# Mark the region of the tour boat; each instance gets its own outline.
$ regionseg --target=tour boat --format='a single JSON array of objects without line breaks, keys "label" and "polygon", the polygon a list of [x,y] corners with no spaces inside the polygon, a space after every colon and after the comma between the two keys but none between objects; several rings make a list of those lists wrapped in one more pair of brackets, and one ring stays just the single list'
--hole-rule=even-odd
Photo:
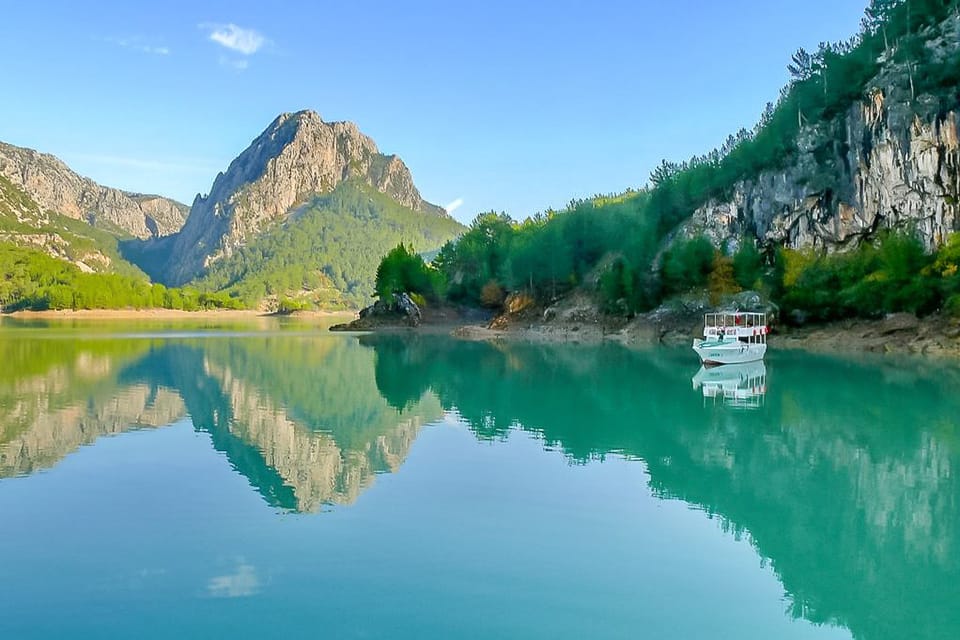
[{"label": "tour boat", "polygon": [[769,331],[765,313],[735,312],[705,313],[703,339],[694,339],[693,348],[700,357],[704,365],[734,364],[763,360],[767,346],[766,338]]}]

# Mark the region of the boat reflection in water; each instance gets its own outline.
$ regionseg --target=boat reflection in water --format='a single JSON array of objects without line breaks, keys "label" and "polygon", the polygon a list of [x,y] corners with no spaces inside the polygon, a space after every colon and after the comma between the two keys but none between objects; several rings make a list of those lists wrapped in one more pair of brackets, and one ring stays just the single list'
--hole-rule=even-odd
[{"label": "boat reflection in water", "polygon": [[701,390],[705,401],[711,400],[715,403],[719,402],[727,406],[745,408],[757,408],[762,406],[766,392],[766,367],[762,360],[752,362],[708,367],[702,366],[692,379],[693,388]]}]

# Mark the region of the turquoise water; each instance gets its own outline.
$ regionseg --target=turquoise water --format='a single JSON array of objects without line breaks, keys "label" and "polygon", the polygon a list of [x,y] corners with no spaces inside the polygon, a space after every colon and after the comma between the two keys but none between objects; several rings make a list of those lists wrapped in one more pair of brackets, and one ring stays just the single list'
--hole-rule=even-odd
[{"label": "turquoise water", "polygon": [[833,358],[771,351],[764,365],[701,372],[690,349],[635,352],[613,347],[494,345],[435,337],[334,335],[307,325],[266,323],[255,326],[108,325],[24,325],[5,321],[0,331],[0,580],[0,638],[328,637],[333,638],[947,638],[960,636],[960,406],[958,369],[929,362]]}]

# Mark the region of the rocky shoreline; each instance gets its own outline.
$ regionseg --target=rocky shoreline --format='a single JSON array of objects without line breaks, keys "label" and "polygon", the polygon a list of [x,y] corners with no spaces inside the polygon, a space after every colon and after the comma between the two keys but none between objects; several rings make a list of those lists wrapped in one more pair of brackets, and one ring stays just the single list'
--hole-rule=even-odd
[{"label": "rocky shoreline", "polygon": [[[333,330],[366,331],[410,331],[448,334],[463,340],[596,344],[606,342],[620,344],[627,347],[668,346],[689,346],[702,330],[703,309],[663,308],[628,319],[601,314],[590,299],[574,297],[546,309],[534,307],[506,312],[498,316],[464,308],[424,309],[422,324],[413,328],[403,314],[370,316],[337,327]],[[872,320],[856,319],[796,327],[774,324],[769,339],[770,348],[830,352],[895,354],[950,358],[960,358],[960,321],[936,314],[922,318],[904,312]]]}]

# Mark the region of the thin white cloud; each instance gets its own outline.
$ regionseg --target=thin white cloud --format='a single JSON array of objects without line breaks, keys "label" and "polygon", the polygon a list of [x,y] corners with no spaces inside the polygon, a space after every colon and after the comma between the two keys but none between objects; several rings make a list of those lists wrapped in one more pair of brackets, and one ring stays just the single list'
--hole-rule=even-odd
[{"label": "thin white cloud", "polygon": [[234,573],[211,578],[207,586],[207,593],[213,597],[234,598],[250,596],[256,594],[260,589],[260,581],[253,566],[241,562]]},{"label": "thin white cloud", "polygon": [[225,56],[220,56],[219,61],[220,65],[238,71],[242,71],[247,69],[249,65],[249,61],[247,59],[237,58],[232,58]]},{"label": "thin white cloud", "polygon": [[261,49],[268,41],[264,36],[254,29],[243,28],[232,23],[227,24],[201,24],[200,27],[209,30],[208,39],[226,48],[244,55],[252,55]]},{"label": "thin white cloud", "polygon": [[458,198],[453,201],[449,203],[444,207],[448,214],[453,214],[453,212],[460,208],[464,203],[463,198]]},{"label": "thin white cloud", "polygon": [[215,163],[200,160],[178,159],[157,160],[99,154],[71,153],[64,153],[62,157],[72,163],[81,162],[111,166],[116,166],[157,171],[212,174],[219,170]]},{"label": "thin white cloud", "polygon": [[139,37],[124,37],[122,38],[105,38],[104,41],[114,44],[122,48],[148,54],[166,56],[172,52],[168,47],[164,46],[155,45],[144,41],[144,39]]}]

